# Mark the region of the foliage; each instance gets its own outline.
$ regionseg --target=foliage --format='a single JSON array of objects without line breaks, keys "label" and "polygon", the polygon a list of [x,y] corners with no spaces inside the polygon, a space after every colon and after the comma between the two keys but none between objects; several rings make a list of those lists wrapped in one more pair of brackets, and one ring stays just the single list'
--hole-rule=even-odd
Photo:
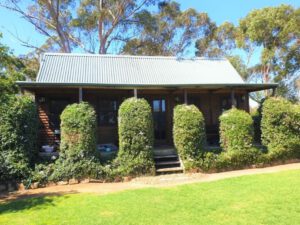
[{"label": "foliage", "polygon": [[24,45],[35,50],[39,54],[46,51],[56,51],[69,53],[76,49],[80,49],[84,52],[106,54],[111,45],[121,45],[129,39],[132,35],[133,21],[135,14],[155,3],[157,0],[126,0],[122,1],[112,0],[102,0],[98,1],[94,0],[77,1],[73,0],[34,1],[26,3],[17,0],[0,3],[1,6],[21,16],[24,20],[33,25],[38,33],[45,37],[45,43],[41,46],[37,46],[17,36],[16,37]]},{"label": "foliage", "polygon": [[259,106],[255,111],[251,112],[252,120],[253,120],[254,132],[254,142],[260,144],[261,144],[261,127],[262,111],[262,107],[264,100],[262,100],[259,104]]},{"label": "foliage", "polygon": [[[104,1],[88,0],[85,1],[81,1],[79,6],[77,10],[77,16],[72,22],[73,26],[78,28],[79,31],[83,31],[83,33],[87,38],[87,40],[92,41],[94,40],[94,36],[98,36],[99,49],[98,52],[100,54],[106,54],[109,49],[112,45],[122,45],[132,38],[132,34],[135,30],[133,25],[136,24],[135,17],[140,11],[146,10],[149,6],[153,6],[158,0],[127,0],[123,1],[109,0]],[[96,44],[92,42],[90,44],[91,47]]]},{"label": "foliage", "polygon": [[49,181],[49,176],[50,178],[52,171],[53,173],[53,164],[36,164],[33,170],[31,171],[30,176],[27,177],[29,178],[24,181],[26,182],[22,182],[25,184],[25,187],[29,188],[31,184],[35,183],[37,182],[39,187],[46,185]]},{"label": "foliage", "polygon": [[223,56],[221,57],[227,56],[232,54],[231,52],[236,46],[235,39],[237,34],[237,28],[232,23],[228,22],[226,22],[218,26],[214,23],[211,22],[209,25],[209,29],[204,37],[200,38],[197,40],[195,45],[197,50],[196,51],[196,55],[201,56],[210,57],[208,58],[219,57]]},{"label": "foliage", "polygon": [[31,166],[32,166],[37,155],[37,139],[38,121],[37,110],[34,102],[30,97],[24,96],[15,97],[11,96],[8,101],[0,105],[0,167],[1,173],[0,180],[16,180],[18,181],[24,178],[29,172]]},{"label": "foliage", "polygon": [[137,30],[138,31],[135,38],[129,40],[123,47],[123,53],[134,55],[159,55],[172,56],[184,54],[188,46],[190,46],[197,37],[205,35],[209,28],[210,19],[206,13],[200,13],[193,9],[189,9],[182,11],[180,8],[180,4],[174,1],[163,1],[158,4],[158,12],[151,13],[150,11],[144,10],[135,15]]},{"label": "foliage", "polygon": [[152,154],[154,134],[152,117],[151,108],[147,101],[143,99],[129,98],[122,103],[119,109],[118,115],[119,150],[117,160],[119,164],[119,169],[121,174],[128,175],[148,174],[152,174],[154,170],[154,163]]},{"label": "foliage", "polygon": [[65,180],[73,178],[80,179],[91,176],[94,167],[96,167],[99,163],[96,159],[96,114],[92,106],[87,103],[83,102],[82,103],[69,105],[65,108],[61,115],[61,134],[60,157],[55,163],[55,169],[52,175],[51,179],[56,181],[61,180]]},{"label": "foliage", "polygon": [[258,47],[262,49],[260,62],[251,69],[253,72],[253,76],[260,77],[264,84],[271,81],[280,82],[285,85],[287,80],[293,79],[295,76],[299,76],[300,62],[299,53],[300,49],[299,45],[300,31],[299,27],[300,15],[300,10],[288,5],[281,5],[277,7],[270,7],[251,11],[246,17],[241,20],[239,24],[237,42],[238,46],[244,48],[246,42],[252,42],[252,48]]},{"label": "foliage", "polygon": [[253,141],[253,121],[251,117],[246,111],[240,110],[234,108],[223,113],[219,118],[220,122],[220,144],[222,148],[226,151],[232,151],[239,150],[244,151],[252,147]]},{"label": "foliage", "polygon": [[205,129],[205,123],[203,115],[197,107],[193,105],[187,105],[178,105],[174,108],[174,112],[173,137],[174,143],[177,150],[181,159],[185,162],[186,161],[194,161],[203,151],[206,140]]},{"label": "foliage", "polygon": [[[18,88],[16,84],[15,83],[16,80],[23,80],[25,77],[24,73],[25,67],[23,63],[19,59],[14,56],[13,56],[8,47],[0,43],[0,103],[8,99],[8,95],[15,94],[18,92]],[[2,38],[2,34],[0,32],[0,38]]]},{"label": "foliage", "polygon": [[[249,81],[259,83],[279,82],[281,87],[277,94],[293,99],[297,96],[297,87],[296,83],[300,72],[300,48],[299,43],[300,33],[300,29],[298,25],[300,21],[300,10],[289,5],[282,5],[275,7],[268,7],[251,11],[251,12],[239,21],[239,26],[234,26],[231,22],[226,22],[218,26],[214,23],[209,23],[210,28],[203,37],[200,37],[196,42],[196,56],[204,56],[212,58],[219,57],[227,57],[241,75]],[[255,66],[250,66],[256,52],[261,52],[261,56],[259,61]],[[264,91],[257,95],[253,94],[256,99],[261,100],[262,98],[270,95],[271,91]],[[232,55],[238,51],[239,56]],[[241,55],[247,56],[242,60]],[[260,94],[264,95],[261,98]]]},{"label": "foliage", "polygon": [[300,155],[300,105],[294,105],[290,102],[282,98],[269,98],[263,103],[261,128],[262,132],[262,143],[268,147],[270,154],[279,159],[284,159]]}]

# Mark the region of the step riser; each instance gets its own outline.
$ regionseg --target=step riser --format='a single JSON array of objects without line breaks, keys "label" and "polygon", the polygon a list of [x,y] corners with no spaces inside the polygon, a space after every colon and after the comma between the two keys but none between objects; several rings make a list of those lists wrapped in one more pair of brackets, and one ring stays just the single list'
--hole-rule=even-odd
[{"label": "step riser", "polygon": [[169,168],[171,169],[172,168],[180,167],[180,163],[176,164],[168,165],[161,165],[155,166],[157,170],[158,169]]},{"label": "step riser", "polygon": [[156,164],[157,163],[162,163],[167,162],[165,163],[171,162],[178,161],[180,160],[176,157],[177,158],[173,157],[175,158],[163,159],[156,159],[154,160]]},{"label": "step riser", "polygon": [[173,155],[177,155],[177,152],[173,149],[166,149],[164,150],[154,150],[153,152],[154,156],[164,156]]},{"label": "step riser", "polygon": [[157,174],[162,174],[177,173],[182,173],[183,171],[184,170],[180,167],[176,167],[172,168],[165,168],[157,169]]},{"label": "step riser", "polygon": [[167,149],[155,149],[153,152],[154,156],[155,166],[157,174],[163,174],[178,173],[182,173],[183,171],[182,167],[181,169],[181,164],[179,159],[177,151],[173,148]]}]

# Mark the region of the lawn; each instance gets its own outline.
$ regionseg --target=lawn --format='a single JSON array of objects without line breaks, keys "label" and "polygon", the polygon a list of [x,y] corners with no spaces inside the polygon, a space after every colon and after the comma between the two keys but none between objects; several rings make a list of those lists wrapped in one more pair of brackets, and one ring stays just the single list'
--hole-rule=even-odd
[{"label": "lawn", "polygon": [[207,183],[192,184],[168,188],[151,188],[121,192],[102,196],[94,194],[75,194],[24,199],[6,203],[0,205],[0,224],[80,224],[119,224],[123,225],[136,224],[161,224],[165,225],[186,224],[256,224],[281,224],[296,225],[300,224],[300,170],[270,174],[246,176]]}]

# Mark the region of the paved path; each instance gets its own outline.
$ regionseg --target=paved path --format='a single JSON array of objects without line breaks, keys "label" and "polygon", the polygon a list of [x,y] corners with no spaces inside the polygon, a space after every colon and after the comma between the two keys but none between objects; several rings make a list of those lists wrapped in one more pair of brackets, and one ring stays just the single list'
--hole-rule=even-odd
[{"label": "paved path", "polygon": [[292,163],[290,164],[282,165],[264,168],[249,169],[225,172],[220,173],[208,174],[199,173],[187,174],[178,174],[164,175],[149,177],[142,177],[136,178],[129,182],[115,183],[85,183],[70,185],[62,185],[54,186],[43,188],[26,190],[14,192],[7,195],[0,195],[0,202],[16,199],[39,196],[50,195],[59,195],[73,193],[91,193],[104,194],[121,191],[132,189],[136,189],[148,187],[168,187],[178,185],[191,183],[206,182],[214,181],[239,176],[256,174],[271,173],[289,170],[293,170],[300,169],[300,163]]}]

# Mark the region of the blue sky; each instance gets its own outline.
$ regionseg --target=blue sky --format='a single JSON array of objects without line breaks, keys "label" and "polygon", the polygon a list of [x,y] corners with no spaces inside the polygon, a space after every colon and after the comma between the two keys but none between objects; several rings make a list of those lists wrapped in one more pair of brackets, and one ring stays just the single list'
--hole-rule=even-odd
[{"label": "blue sky", "polygon": [[[277,6],[281,4],[289,4],[296,7],[300,7],[300,0],[177,0],[181,5],[182,9],[194,8],[202,12],[207,12],[212,20],[217,22],[218,25],[226,21],[229,21],[238,24],[239,19],[247,15],[251,10],[271,6]],[[24,40],[30,41],[33,45],[42,45],[44,38],[36,32],[33,26],[32,26],[22,19],[16,14],[0,7],[0,30],[3,34],[3,38],[1,42],[9,46],[13,50],[16,55],[25,54],[32,50],[22,46],[19,41],[14,38],[10,33],[17,35]]]}]

